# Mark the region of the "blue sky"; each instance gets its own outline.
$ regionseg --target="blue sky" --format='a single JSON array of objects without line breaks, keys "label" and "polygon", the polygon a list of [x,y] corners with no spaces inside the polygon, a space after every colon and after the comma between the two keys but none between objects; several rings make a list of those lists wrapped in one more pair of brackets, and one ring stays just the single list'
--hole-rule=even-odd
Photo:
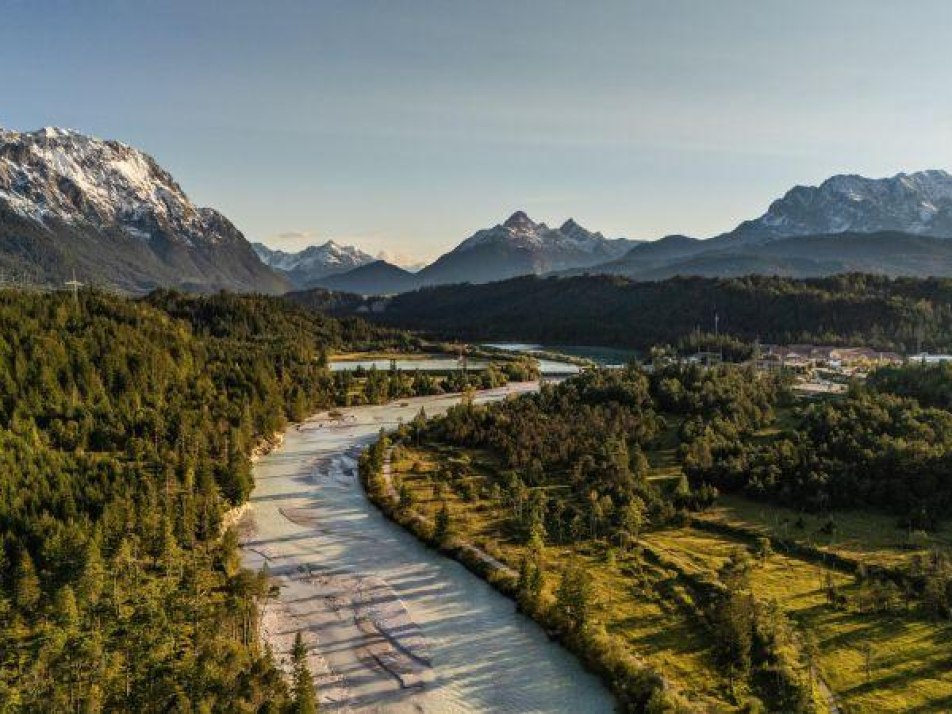
[{"label": "blue sky", "polygon": [[952,3],[945,1],[666,0],[585,2],[410,0],[315,2],[211,0],[0,0],[0,125],[19,130],[57,124],[120,140],[146,150],[169,169],[196,202],[222,210],[252,239],[291,249],[331,237],[395,255],[433,257],[481,227],[500,221],[517,208],[551,224],[569,217],[614,237],[653,238],[677,232],[706,238],[764,211],[769,201],[796,183],[812,184],[840,171],[879,176],[926,168],[952,168],[952,61]]}]

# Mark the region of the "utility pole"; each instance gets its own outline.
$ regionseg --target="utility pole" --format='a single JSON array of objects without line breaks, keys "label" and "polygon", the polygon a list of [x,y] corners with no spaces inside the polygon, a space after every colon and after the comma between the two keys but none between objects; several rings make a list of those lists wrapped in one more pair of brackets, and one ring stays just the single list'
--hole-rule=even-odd
[{"label": "utility pole", "polygon": [[74,268],[72,280],[66,281],[65,285],[72,290],[74,302],[78,307],[78,294],[79,288],[83,286],[83,283],[79,282],[76,278],[75,270]]},{"label": "utility pole", "polygon": [[719,324],[720,316],[715,308],[714,316],[714,320],[715,342],[719,349],[719,362],[723,362],[723,350],[719,340]]}]

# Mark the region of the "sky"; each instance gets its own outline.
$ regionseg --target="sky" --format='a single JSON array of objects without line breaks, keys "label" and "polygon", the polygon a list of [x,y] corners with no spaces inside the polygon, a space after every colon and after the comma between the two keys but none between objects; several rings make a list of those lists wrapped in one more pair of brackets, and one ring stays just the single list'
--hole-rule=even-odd
[{"label": "sky", "polygon": [[928,168],[952,169],[952,2],[876,0],[602,0],[590,2],[550,0],[300,0],[0,0],[0,125],[23,131],[54,124],[125,142],[154,155],[196,203],[220,209],[251,239],[293,251],[332,238],[404,262],[434,258],[480,228],[501,222],[517,208],[553,226],[570,217],[611,237],[651,239],[674,233],[711,237],[757,215],[794,184],[816,184],[836,172],[880,176]]}]

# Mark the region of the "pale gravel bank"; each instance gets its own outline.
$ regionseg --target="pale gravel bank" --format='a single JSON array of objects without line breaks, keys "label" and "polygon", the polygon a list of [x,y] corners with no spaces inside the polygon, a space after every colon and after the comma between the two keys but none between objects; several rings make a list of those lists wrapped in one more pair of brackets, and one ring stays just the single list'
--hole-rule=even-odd
[{"label": "pale gravel bank", "polygon": [[[256,568],[266,561],[281,590],[280,598],[267,606],[262,621],[262,637],[285,662],[296,631],[303,632],[324,712],[608,712],[614,707],[608,690],[559,645],[550,641],[534,622],[515,612],[513,603],[459,564],[428,548],[382,516],[366,498],[356,476],[356,455],[384,428],[412,419],[422,406],[430,416],[444,411],[459,399],[457,395],[409,399],[387,405],[343,409],[343,419],[332,420],[324,412],[287,431],[283,445],[257,460],[254,469],[256,487],[241,527],[245,565]],[[476,400],[486,401],[537,388],[532,383],[479,393]]]}]

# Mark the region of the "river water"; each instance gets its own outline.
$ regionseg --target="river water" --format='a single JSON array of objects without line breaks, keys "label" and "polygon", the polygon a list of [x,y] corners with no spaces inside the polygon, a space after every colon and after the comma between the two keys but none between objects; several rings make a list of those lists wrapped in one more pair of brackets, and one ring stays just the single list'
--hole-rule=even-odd
[{"label": "river water", "polygon": [[[420,371],[449,372],[459,369],[459,364],[456,358],[448,357],[434,357],[419,359],[398,359],[392,361],[388,359],[365,359],[335,360],[330,362],[329,367],[332,372],[349,371],[361,368],[367,370],[387,371],[393,366],[399,370],[409,372]],[[562,376],[576,374],[581,371],[578,366],[570,363],[546,359],[538,359],[540,371],[545,376]],[[468,368],[474,370],[485,369],[488,364],[488,360],[478,359],[468,360]]]},{"label": "river water", "polygon": [[[446,410],[458,396],[412,398],[392,405],[346,408],[333,419],[322,413],[289,430],[281,447],[257,462],[254,469],[256,487],[241,526],[245,565],[258,569],[265,561],[280,587],[280,596],[265,607],[263,635],[283,662],[295,632],[302,631],[324,711],[411,712],[612,712],[613,699],[597,678],[585,671],[573,656],[549,639],[533,621],[515,612],[514,604],[457,563],[428,548],[398,526],[385,519],[367,499],[356,475],[356,456],[381,430],[410,419],[424,406],[430,416]],[[534,388],[531,383],[478,393],[479,402]]]}]

